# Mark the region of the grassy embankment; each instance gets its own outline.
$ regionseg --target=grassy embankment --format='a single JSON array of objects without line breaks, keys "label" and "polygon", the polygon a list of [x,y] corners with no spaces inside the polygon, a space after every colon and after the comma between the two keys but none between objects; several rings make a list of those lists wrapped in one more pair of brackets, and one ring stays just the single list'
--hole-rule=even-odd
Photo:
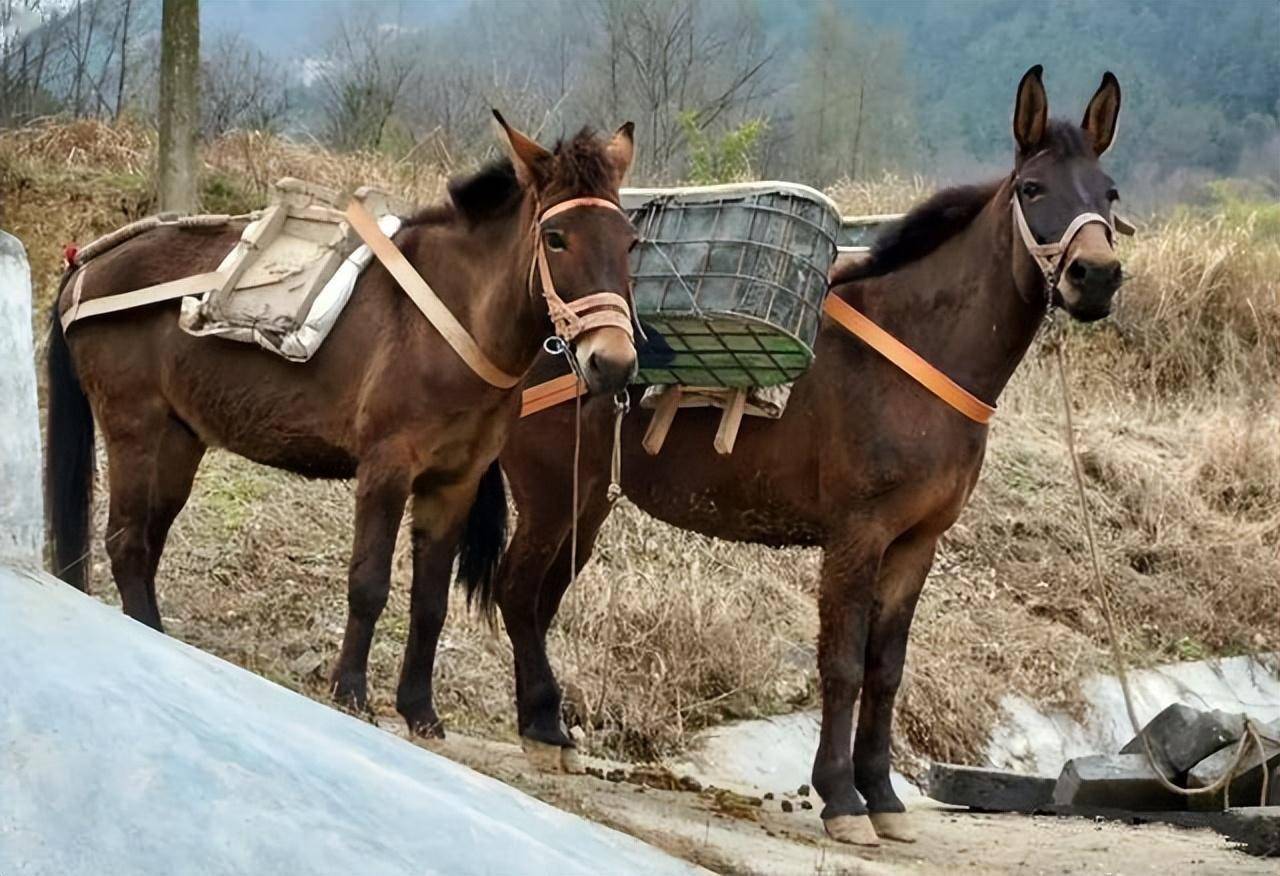
[{"label": "grassy embankment", "polygon": [[[1196,205],[1151,218],[1121,250],[1129,277],[1112,320],[1068,332],[1079,433],[1105,567],[1126,630],[1125,649],[1138,664],[1280,649],[1280,205],[1254,200],[1225,184]],[[553,635],[553,659],[595,716],[589,745],[594,749],[643,758],[674,750],[702,725],[788,710],[815,702],[816,552],[771,550],[709,541],[656,523],[624,504],[607,525],[595,560],[570,596]],[[1074,706],[1076,680],[1105,664],[1102,621],[1088,592],[1086,558],[1061,433],[1061,404],[1049,356],[1036,345],[1002,399],[982,480],[959,524],[949,534],[920,606],[899,713],[899,738],[928,756],[961,761],[979,754],[1002,695],[1017,692],[1049,705]],[[319,699],[343,628],[346,561],[351,539],[351,485],[306,481],[214,452],[207,457],[191,501],[171,536],[158,584],[162,610],[172,634]],[[31,254],[38,309],[43,313],[55,289],[62,244],[90,238],[152,211],[153,136],[138,128],[75,122],[0,134],[0,224],[23,239]],[[205,149],[204,199],[211,212],[239,212],[262,203],[268,181],[289,174],[342,188],[375,183],[423,201],[442,196],[441,174],[378,156],[344,156],[254,135],[233,135]],[[509,647],[455,601],[442,643],[437,688],[441,712],[453,728],[510,736],[514,719]],[[404,537],[395,562],[393,592],[371,656],[374,707],[389,714],[407,627],[409,562]],[[922,181],[891,178],[830,191],[848,214],[902,210],[929,190]],[[92,575],[99,597],[116,599],[100,540],[106,517],[100,488]]]}]

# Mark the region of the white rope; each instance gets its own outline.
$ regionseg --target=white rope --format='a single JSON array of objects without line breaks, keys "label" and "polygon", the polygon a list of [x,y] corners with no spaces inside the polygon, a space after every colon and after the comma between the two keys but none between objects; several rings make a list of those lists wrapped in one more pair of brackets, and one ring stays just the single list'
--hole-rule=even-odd
[{"label": "white rope", "polygon": [[1113,664],[1122,692],[1127,714],[1134,733],[1141,741],[1148,764],[1166,790],[1182,796],[1196,796],[1212,794],[1222,789],[1224,793],[1224,808],[1230,806],[1230,784],[1241,771],[1248,742],[1252,741],[1257,748],[1263,773],[1261,801],[1258,805],[1266,805],[1268,791],[1267,762],[1263,740],[1276,744],[1276,740],[1269,738],[1248,715],[1243,715],[1244,731],[1228,766],[1214,782],[1202,788],[1184,788],[1173,783],[1163,772],[1154,755],[1148,735],[1138,719],[1128,679],[1127,666],[1121,650],[1118,626],[1102,572],[1086,495],[1083,474],[1075,446],[1072,404],[1062,339],[1059,335],[1050,339],[1055,352],[1064,409],[1066,447],[1070,458],[1092,569],[1091,585],[1105,619]]}]

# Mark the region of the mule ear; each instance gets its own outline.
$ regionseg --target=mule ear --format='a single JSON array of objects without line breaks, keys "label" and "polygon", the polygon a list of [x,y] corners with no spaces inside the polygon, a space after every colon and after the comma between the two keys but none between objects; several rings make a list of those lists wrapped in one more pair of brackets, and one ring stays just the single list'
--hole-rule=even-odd
[{"label": "mule ear", "polygon": [[492,109],[493,115],[501,129],[507,143],[509,153],[519,181],[523,186],[537,188],[546,183],[549,176],[553,154],[530,138],[509,125],[497,109]]},{"label": "mule ear", "polygon": [[1016,143],[1023,153],[1029,152],[1041,143],[1044,136],[1048,118],[1047,98],[1041,78],[1043,70],[1042,65],[1037,64],[1029,69],[1022,78],[1018,87],[1013,119],[1013,131]]},{"label": "mule ear", "polygon": [[1117,78],[1108,70],[1104,75],[1100,86],[1090,101],[1086,109],[1082,125],[1090,140],[1096,155],[1100,156],[1106,152],[1113,142],[1117,127],[1121,101],[1121,91]]},{"label": "mule ear", "polygon": [[606,154],[615,170],[615,180],[617,185],[621,186],[629,170],[634,158],[634,123],[629,121],[619,127],[606,146]]}]

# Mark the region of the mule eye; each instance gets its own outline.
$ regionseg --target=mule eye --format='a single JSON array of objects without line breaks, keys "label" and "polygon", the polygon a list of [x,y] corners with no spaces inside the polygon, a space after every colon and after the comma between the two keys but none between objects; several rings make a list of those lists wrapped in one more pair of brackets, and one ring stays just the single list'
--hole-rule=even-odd
[{"label": "mule eye", "polygon": [[1044,190],[1039,183],[1031,181],[1027,181],[1021,184],[1021,191],[1024,197],[1030,199],[1034,199],[1043,194]]},{"label": "mule eye", "polygon": [[1106,195],[1108,200],[1112,202],[1120,201],[1120,196],[1116,188],[1112,188],[1107,191]]},{"label": "mule eye", "polygon": [[628,252],[633,252],[640,243],[640,238],[634,238],[631,242],[628,248]]},{"label": "mule eye", "polygon": [[567,240],[562,232],[555,230],[547,230],[544,234],[544,241],[548,249],[552,251],[564,251],[567,247]]}]

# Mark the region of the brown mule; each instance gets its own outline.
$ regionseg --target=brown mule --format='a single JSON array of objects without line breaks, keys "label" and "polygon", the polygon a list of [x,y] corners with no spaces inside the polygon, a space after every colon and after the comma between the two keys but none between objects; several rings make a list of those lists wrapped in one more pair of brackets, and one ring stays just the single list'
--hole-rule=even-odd
[{"label": "brown mule", "polygon": [[[106,443],[111,498],[106,546],[126,614],[160,630],[154,578],[170,525],[187,499],[205,448],[222,447],[253,460],[312,477],[357,478],[355,534],[348,581],[349,614],[341,652],[331,677],[335,698],[360,708],[366,703],[366,668],[374,627],[387,599],[392,552],[407,500],[412,500],[413,578],[410,633],[396,706],[414,728],[428,733],[439,722],[432,707],[430,666],[445,608],[444,596],[425,584],[449,573],[462,538],[460,573],[475,583],[492,575],[505,538],[505,494],[496,458],[519,414],[520,384],[501,390],[476,376],[378,262],[368,266],[327,342],[306,365],[292,364],[249,344],[189,336],[179,328],[175,302],[86,319],[62,331],[57,316],[67,308],[69,280],[80,272],[83,301],[214,269],[242,231],[241,226],[206,229],[159,228],[135,238],[68,272],[55,308],[50,352],[47,474],[55,571],[84,589],[95,418]],[[508,374],[525,373],[552,330],[534,253],[541,248],[563,306],[605,290],[627,291],[634,230],[617,205],[620,185],[634,155],[630,122],[606,142],[586,130],[550,152],[505,124],[499,116],[511,157],[450,186],[451,203],[430,208],[407,220],[394,242],[493,363]],[[635,354],[629,330],[612,323],[584,331],[574,352],[591,390],[614,393],[634,374]]]},{"label": "brown mule", "polygon": [[[901,680],[911,619],[941,535],[956,521],[978,479],[988,429],[962,415],[829,319],[820,330],[814,366],[794,387],[782,418],[744,420],[731,457],[712,451],[719,411],[681,410],[656,458],[645,454],[640,444],[651,414],[633,413],[622,427],[623,492],[639,507],[661,520],[714,537],[774,545],[822,546],[818,658],[822,695],[822,725],[812,782],[825,801],[824,824],[836,839],[859,843],[912,838],[902,804],[890,785],[890,733],[894,699]],[[861,311],[979,398],[993,405],[1031,343],[1051,302],[1083,321],[1106,316],[1121,279],[1107,221],[1116,192],[1097,161],[1112,141],[1120,102],[1119,84],[1108,72],[1080,125],[1050,120],[1038,66],[1019,83],[1013,127],[1017,145],[1012,174],[991,184],[942,190],[878,239],[869,257],[837,270],[830,293]],[[524,738],[570,750],[573,744],[559,718],[561,695],[546,655],[545,636],[569,581],[571,404],[522,420],[501,456],[519,511],[519,524],[499,570],[496,598],[515,652],[519,731]],[[578,561],[584,564],[606,515],[613,408],[608,399],[585,403]],[[1011,202],[1017,197],[1037,247],[1059,242],[1067,228],[1076,227],[1046,275],[1017,229]],[[553,376],[553,362],[537,366],[529,382]],[[852,751],[854,704],[862,696]],[[1091,213],[1100,215],[1082,225],[1073,220]],[[632,411],[638,411],[639,390],[632,390]]]}]

